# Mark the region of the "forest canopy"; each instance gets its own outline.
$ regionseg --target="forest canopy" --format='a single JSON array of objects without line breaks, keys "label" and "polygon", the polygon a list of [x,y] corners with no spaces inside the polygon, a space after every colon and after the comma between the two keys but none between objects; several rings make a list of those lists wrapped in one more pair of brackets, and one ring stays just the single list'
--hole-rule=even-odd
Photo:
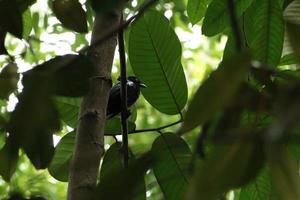
[{"label": "forest canopy", "polygon": [[300,53],[300,0],[125,0],[0,0],[0,199],[13,200],[47,199],[52,200],[69,199],[156,200],[160,199],[171,200],[266,200],[271,199],[300,200],[299,162],[300,158],[300,75],[299,71]]}]

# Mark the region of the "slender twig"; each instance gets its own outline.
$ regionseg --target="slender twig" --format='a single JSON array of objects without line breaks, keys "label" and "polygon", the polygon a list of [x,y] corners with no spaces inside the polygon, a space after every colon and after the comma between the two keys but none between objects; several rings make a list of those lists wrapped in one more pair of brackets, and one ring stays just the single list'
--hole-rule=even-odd
[{"label": "slender twig", "polygon": [[171,127],[180,123],[184,121],[181,119],[177,121],[170,124],[165,125],[160,127],[154,128],[145,129],[135,130],[128,133],[130,134],[140,133],[149,132],[157,132],[167,128]]},{"label": "slender twig", "polygon": [[[159,132],[167,128],[171,127],[180,123],[184,121],[180,119],[180,120],[177,121],[163,126],[155,128],[144,129],[129,131],[128,134],[135,134],[149,132]],[[117,133],[113,134],[105,134],[106,136],[110,136],[121,135],[121,133]]]},{"label": "slender twig", "polygon": [[157,0],[148,0],[148,1],[141,5],[136,14],[131,17],[114,29],[110,31],[105,34],[92,44],[89,46],[87,46],[82,49],[81,49],[79,53],[84,53],[88,51],[90,49],[101,44],[105,41],[112,36],[116,34],[121,30],[123,30],[127,28],[131,23],[135,21],[140,17],[141,17],[144,12],[154,4]]},{"label": "slender twig", "polygon": [[[128,113],[127,100],[127,84],[126,63],[125,51],[124,42],[124,36],[123,29],[120,29],[118,33],[119,54],[120,58],[121,78],[121,115],[122,135],[122,148],[124,156],[124,166],[127,167],[128,165],[129,156],[128,145],[128,128],[127,117]],[[121,16],[121,23],[123,23],[123,16]]]},{"label": "slender twig", "polygon": [[237,51],[241,51],[242,49],[242,40],[241,33],[239,27],[239,25],[237,19],[236,13],[235,11],[234,0],[228,0],[228,7],[230,18],[231,25],[233,34],[235,38],[236,46]]}]

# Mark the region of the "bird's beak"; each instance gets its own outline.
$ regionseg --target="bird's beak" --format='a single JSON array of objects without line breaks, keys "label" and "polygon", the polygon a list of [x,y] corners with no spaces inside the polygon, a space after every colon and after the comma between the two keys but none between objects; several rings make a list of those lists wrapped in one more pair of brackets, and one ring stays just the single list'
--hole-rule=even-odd
[{"label": "bird's beak", "polygon": [[143,88],[147,88],[147,87],[144,83],[140,82],[142,83],[139,83],[139,86]]}]

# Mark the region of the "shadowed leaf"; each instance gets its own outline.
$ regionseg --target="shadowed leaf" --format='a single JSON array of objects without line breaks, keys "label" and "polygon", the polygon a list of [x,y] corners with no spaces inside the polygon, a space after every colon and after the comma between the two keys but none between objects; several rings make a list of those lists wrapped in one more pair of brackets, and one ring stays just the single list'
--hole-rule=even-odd
[{"label": "shadowed leaf", "polygon": [[3,99],[8,99],[9,95],[17,89],[17,84],[19,80],[19,76],[18,71],[17,73],[18,68],[15,63],[10,63],[3,68],[0,74],[0,98]]},{"label": "shadowed leaf", "polygon": [[86,18],[86,14],[78,0],[54,0],[53,5],[53,11],[62,24],[67,28],[75,31],[81,33],[86,33],[88,30]]}]

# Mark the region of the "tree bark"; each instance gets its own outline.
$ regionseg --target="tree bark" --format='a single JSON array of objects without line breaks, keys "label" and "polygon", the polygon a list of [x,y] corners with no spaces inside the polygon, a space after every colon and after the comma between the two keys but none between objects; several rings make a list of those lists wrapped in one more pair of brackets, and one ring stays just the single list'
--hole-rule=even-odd
[{"label": "tree bark", "polygon": [[[91,199],[95,189],[97,181],[97,177],[99,169],[100,160],[104,152],[104,130],[106,114],[106,110],[111,84],[108,80],[111,80],[111,72],[115,50],[117,42],[117,35],[113,35],[109,39],[97,46],[91,48],[88,54],[96,66],[97,68],[95,76],[91,81],[91,88],[89,93],[82,100],[76,139],[75,149],[70,171],[68,191],[68,200],[84,200]],[[117,10],[117,9],[105,15],[96,14],[91,43],[93,44],[106,33],[120,25],[121,10]]]}]

